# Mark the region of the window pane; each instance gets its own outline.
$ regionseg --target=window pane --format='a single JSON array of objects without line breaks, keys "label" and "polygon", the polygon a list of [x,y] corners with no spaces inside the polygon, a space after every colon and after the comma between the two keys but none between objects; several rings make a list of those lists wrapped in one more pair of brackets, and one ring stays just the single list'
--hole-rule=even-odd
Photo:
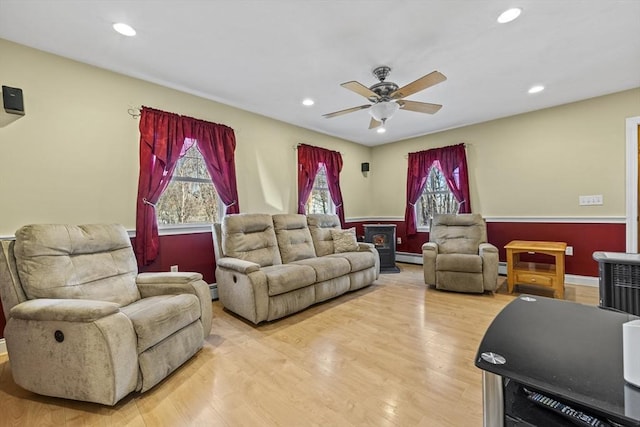
[{"label": "window pane", "polygon": [[422,195],[416,204],[416,214],[418,227],[429,227],[431,219],[436,214],[458,213],[459,208],[459,204],[449,189],[444,177],[438,168],[432,167],[429,173]]},{"label": "window pane", "polygon": [[335,212],[328,188],[327,182],[326,171],[324,163],[319,169],[314,181],[314,185],[312,191],[306,204],[306,214],[323,213],[335,213]]},{"label": "window pane", "polygon": [[202,156],[194,145],[186,153],[177,166],[172,179],[156,206],[157,219],[159,224],[212,223],[219,220],[219,202],[217,193],[209,176]]}]

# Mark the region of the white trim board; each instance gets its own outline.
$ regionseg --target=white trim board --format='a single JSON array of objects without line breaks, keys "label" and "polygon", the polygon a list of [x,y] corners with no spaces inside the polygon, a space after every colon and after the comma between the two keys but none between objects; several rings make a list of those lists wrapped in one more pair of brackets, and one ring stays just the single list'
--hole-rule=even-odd
[{"label": "white trim board", "polygon": [[631,253],[638,253],[638,229],[637,225],[638,209],[637,197],[638,193],[638,128],[640,125],[640,116],[626,118],[626,228],[627,232],[626,237],[626,252]]},{"label": "white trim board", "polygon": [[[599,287],[599,278],[597,277],[575,275],[569,274],[565,274],[565,283],[576,285],[592,287]],[[423,265],[422,255],[418,254],[403,252],[396,252],[396,261],[400,262]],[[498,273],[506,276],[507,273],[506,262],[499,262]]]},{"label": "white trim board", "polygon": [[2,354],[6,354],[7,352],[6,342],[4,338],[0,338],[0,355]]}]

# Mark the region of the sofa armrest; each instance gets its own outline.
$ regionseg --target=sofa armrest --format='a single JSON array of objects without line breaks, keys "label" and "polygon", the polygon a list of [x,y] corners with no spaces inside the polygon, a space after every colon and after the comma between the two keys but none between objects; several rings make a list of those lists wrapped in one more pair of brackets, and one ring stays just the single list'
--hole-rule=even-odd
[{"label": "sofa armrest", "polygon": [[43,298],[26,301],[15,306],[9,311],[9,317],[24,320],[47,321],[86,322],[93,322],[99,319],[120,312],[118,303],[93,300],[71,299],[46,299]]},{"label": "sofa armrest", "polygon": [[167,295],[187,293],[198,295],[198,291],[194,286],[200,282],[202,282],[208,291],[208,287],[202,279],[202,274],[193,272],[160,272],[158,273],[140,273],[136,278],[136,282],[142,298],[161,295]]},{"label": "sofa armrest", "polygon": [[358,242],[358,251],[367,251],[373,248],[375,248],[375,246],[373,243],[363,242]]},{"label": "sofa armrest", "polygon": [[164,295],[192,294],[199,298],[201,309],[201,319],[203,327],[204,338],[208,337],[210,333],[212,321],[212,315],[211,296],[208,284],[202,278],[202,274],[194,272],[160,272],[158,273],[140,273],[136,278],[136,283],[142,298],[146,298],[154,296]]},{"label": "sofa armrest", "polygon": [[436,286],[436,259],[438,252],[438,247],[437,243],[433,242],[427,242],[422,245],[423,263],[423,271],[425,284],[432,286]]},{"label": "sofa armrest", "polygon": [[224,257],[217,260],[217,265],[220,267],[230,269],[243,274],[248,274],[260,270],[260,265],[256,263],[249,261],[228,257]]},{"label": "sofa armrest", "polygon": [[482,259],[483,277],[483,287],[485,291],[495,291],[497,287],[499,256],[497,247],[489,243],[482,243],[479,247],[479,254]]},{"label": "sofa armrest", "polygon": [[479,246],[479,255],[482,256],[486,253],[498,253],[498,249],[495,245],[488,243],[481,243]]}]

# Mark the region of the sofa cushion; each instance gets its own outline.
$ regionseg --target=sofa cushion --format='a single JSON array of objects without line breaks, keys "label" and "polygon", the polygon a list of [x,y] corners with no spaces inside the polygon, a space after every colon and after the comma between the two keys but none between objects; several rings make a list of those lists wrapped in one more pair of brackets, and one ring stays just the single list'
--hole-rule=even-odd
[{"label": "sofa cushion", "polygon": [[475,273],[482,273],[482,259],[479,255],[461,254],[441,254],[436,257],[436,271],[449,271]]},{"label": "sofa cushion", "polygon": [[236,214],[225,216],[222,221],[222,243],[224,256],[250,261],[258,264],[262,267],[266,266],[277,265],[282,263],[272,220],[271,215],[267,214]]},{"label": "sofa cushion", "polygon": [[284,263],[288,263],[302,259],[315,258],[316,256],[310,232],[307,225],[306,216],[298,214],[275,214],[272,218],[282,261]]},{"label": "sofa cushion", "polygon": [[331,235],[331,229],[341,229],[341,224],[337,215],[327,214],[309,214],[307,217],[307,221],[312,238],[316,254],[319,257],[328,255],[334,253],[333,239]]},{"label": "sofa cushion", "polygon": [[277,295],[308,286],[316,282],[316,275],[315,271],[311,266],[292,264],[283,264],[281,265],[263,267],[260,271],[266,276],[269,296]]},{"label": "sofa cushion", "polygon": [[351,270],[351,266],[349,262],[346,258],[330,257],[318,257],[297,261],[292,264],[310,266],[315,270],[316,276],[316,282],[328,280],[348,274]]},{"label": "sofa cushion", "polygon": [[178,295],[167,295],[155,296],[141,299],[125,307],[121,308],[121,312],[125,313],[131,321],[138,338],[137,347],[138,354],[157,344],[169,336],[200,318],[200,301],[194,294],[180,294]]},{"label": "sofa cushion", "polygon": [[26,295],[29,299],[42,298],[67,299],[90,299],[117,303],[123,307],[141,298],[136,285],[137,266],[130,239],[124,227],[116,224],[64,225],[39,224],[24,226],[17,231],[14,251],[19,277]]},{"label": "sofa cushion", "polygon": [[366,269],[375,266],[375,255],[371,252],[367,252],[364,251],[360,252],[346,252],[337,254],[327,255],[327,258],[342,258],[346,259],[349,263],[351,267],[351,272],[354,272]]},{"label": "sofa cushion", "polygon": [[330,229],[334,247],[334,253],[339,253],[346,252],[357,251],[358,247],[358,244],[356,236],[355,227],[346,230],[338,229]]}]

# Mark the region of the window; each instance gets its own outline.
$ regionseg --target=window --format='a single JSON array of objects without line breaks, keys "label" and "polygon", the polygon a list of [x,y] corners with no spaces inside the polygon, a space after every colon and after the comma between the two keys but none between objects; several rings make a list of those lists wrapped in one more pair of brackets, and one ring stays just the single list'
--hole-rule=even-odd
[{"label": "window", "polygon": [[219,222],[219,212],[223,211],[220,205],[219,198],[206,167],[203,157],[194,143],[178,162],[171,181],[167,188],[160,198],[156,208],[157,222],[164,225],[173,224],[206,223]]},{"label": "window", "polygon": [[425,186],[419,199],[415,206],[416,210],[416,216],[418,228],[424,229],[428,229],[432,218],[436,214],[458,213],[460,205],[449,188],[445,178],[437,166],[432,166],[429,171]]},{"label": "window", "polygon": [[331,198],[327,181],[327,174],[325,165],[321,164],[316,175],[311,193],[305,205],[307,214],[314,214],[318,213],[333,214],[335,213],[335,207]]}]

